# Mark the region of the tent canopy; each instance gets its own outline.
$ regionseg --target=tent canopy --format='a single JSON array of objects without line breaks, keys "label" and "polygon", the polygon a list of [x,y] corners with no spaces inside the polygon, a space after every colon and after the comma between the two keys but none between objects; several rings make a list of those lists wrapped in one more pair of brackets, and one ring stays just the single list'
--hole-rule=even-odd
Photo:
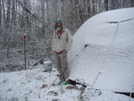
[{"label": "tent canopy", "polygon": [[[81,26],[73,37],[74,41],[74,42],[71,49],[68,54],[69,67],[70,71],[70,75],[69,79],[73,80],[77,80],[88,83],[94,87],[96,89],[108,90],[112,91],[123,92],[132,92],[132,88],[134,85],[134,8],[128,8],[126,9],[122,9],[105,12],[97,15],[93,17],[88,20]],[[83,46],[87,45],[87,47]]]}]

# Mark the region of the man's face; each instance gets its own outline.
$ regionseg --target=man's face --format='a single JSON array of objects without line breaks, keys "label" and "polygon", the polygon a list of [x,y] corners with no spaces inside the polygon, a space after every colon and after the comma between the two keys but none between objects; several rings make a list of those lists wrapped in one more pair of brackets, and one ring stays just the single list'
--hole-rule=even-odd
[{"label": "man's face", "polygon": [[61,23],[57,23],[57,27],[61,27]]}]

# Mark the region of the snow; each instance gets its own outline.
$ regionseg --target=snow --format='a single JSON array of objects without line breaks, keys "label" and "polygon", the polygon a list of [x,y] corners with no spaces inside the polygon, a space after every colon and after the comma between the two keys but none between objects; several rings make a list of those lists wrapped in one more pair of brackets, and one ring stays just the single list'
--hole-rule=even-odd
[{"label": "snow", "polygon": [[[112,91],[121,92],[134,92],[134,90],[132,91],[132,87],[134,86],[134,8],[130,8],[126,9],[123,9],[105,12],[97,15],[93,17],[84,23],[79,29],[74,36],[74,42],[72,48],[69,53],[69,63],[71,63],[70,68],[71,73],[69,78],[73,80],[79,79],[83,80],[93,86],[94,87],[92,88]],[[74,57],[76,56],[75,60],[72,62],[73,57]],[[85,49],[84,46],[86,44],[88,45]],[[78,54],[80,50],[81,50],[80,54]]]},{"label": "snow", "polygon": [[[53,68],[52,72],[42,72],[44,68],[42,67],[44,66],[39,65],[37,69],[28,70],[18,71],[16,72],[0,73],[0,101],[79,101],[79,99],[80,91],[76,89],[67,89],[68,86],[62,85],[63,89],[61,89],[61,86],[50,86],[55,79],[56,79],[56,75],[58,72]],[[109,91],[103,91],[92,90],[94,91],[89,91],[91,92],[95,95],[94,96],[92,95],[90,96],[90,100],[91,101],[125,101],[129,100],[129,97],[121,94],[117,94],[113,92]],[[43,84],[48,84],[48,87],[42,88],[41,88]],[[54,83],[58,83],[60,81],[58,80]],[[54,93],[50,93],[52,92],[56,92],[57,94],[57,95]],[[131,101],[134,101],[134,99],[131,98]],[[77,85],[79,89],[80,86],[81,85]],[[89,100],[85,100],[85,101],[89,101]],[[70,84],[69,86],[71,86]]]},{"label": "snow", "polygon": [[[97,15],[91,18],[83,24],[74,36],[74,42],[72,47],[68,54],[70,74],[70,79],[74,80],[78,79],[82,82],[85,82],[90,85],[86,88],[84,94],[83,92],[84,101],[134,101],[134,99],[122,94],[115,93],[115,91],[120,92],[131,92],[134,84],[134,39],[134,8],[130,8],[126,9],[123,9],[105,12]],[[0,73],[0,101],[82,101],[79,99],[81,91],[81,85],[76,85],[77,89],[68,89],[68,87],[75,87],[71,85],[62,85],[64,86],[59,85],[53,86],[51,85],[56,78],[58,73],[54,67],[51,72],[43,72],[45,66],[39,64],[34,68],[30,70],[26,70],[13,72],[6,72]],[[55,81],[56,85],[59,81],[59,78]],[[48,64],[48,62],[44,62],[44,64]],[[85,46],[87,43],[87,47]]]}]

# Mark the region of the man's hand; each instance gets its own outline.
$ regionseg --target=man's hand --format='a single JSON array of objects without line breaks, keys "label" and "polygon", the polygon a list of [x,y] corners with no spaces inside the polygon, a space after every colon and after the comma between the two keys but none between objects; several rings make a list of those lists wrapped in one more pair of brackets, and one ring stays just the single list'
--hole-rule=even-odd
[{"label": "man's hand", "polygon": [[64,50],[64,52],[68,53],[67,52],[69,51]]}]

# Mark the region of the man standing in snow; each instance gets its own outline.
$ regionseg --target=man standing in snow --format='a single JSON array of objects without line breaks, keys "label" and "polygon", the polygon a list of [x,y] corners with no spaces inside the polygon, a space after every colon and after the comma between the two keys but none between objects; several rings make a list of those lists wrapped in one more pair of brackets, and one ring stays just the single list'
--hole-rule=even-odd
[{"label": "man standing in snow", "polygon": [[55,55],[56,66],[58,71],[60,75],[59,74],[60,80],[61,81],[57,84],[61,84],[62,82],[66,82],[65,81],[69,76],[68,64],[67,59],[67,53],[71,47],[73,42],[72,35],[71,35],[69,30],[64,28],[63,28],[61,19],[57,19],[55,23],[55,30],[53,35],[52,44],[52,50],[54,51]]}]

